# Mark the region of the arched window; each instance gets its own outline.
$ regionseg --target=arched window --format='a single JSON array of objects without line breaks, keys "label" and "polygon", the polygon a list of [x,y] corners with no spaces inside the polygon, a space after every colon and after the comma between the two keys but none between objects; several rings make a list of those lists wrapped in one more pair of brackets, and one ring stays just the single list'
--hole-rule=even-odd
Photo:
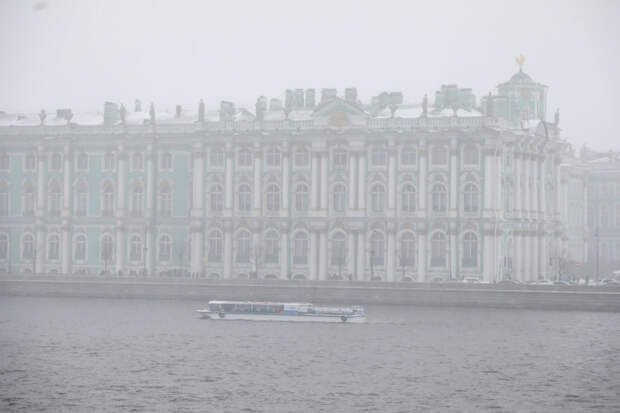
[{"label": "arched window", "polygon": [[173,160],[172,155],[168,152],[164,152],[161,156],[161,169],[166,170],[172,170],[173,164]]},{"label": "arched window", "polygon": [[141,183],[137,182],[132,186],[131,199],[131,210],[133,216],[140,216],[143,214],[144,200],[144,191]]},{"label": "arched window", "polygon": [[116,168],[114,168],[115,164],[115,158],[113,153],[106,153],[104,156],[104,164],[103,169],[106,171],[112,171]]},{"label": "arched window", "polygon": [[268,149],[266,155],[266,165],[270,167],[276,167],[280,166],[280,150],[278,147],[274,146]]},{"label": "arched window", "polygon": [[76,236],[75,241],[74,260],[77,261],[85,261],[86,259],[86,237],[84,234],[80,234]]},{"label": "arched window", "polygon": [[405,232],[400,238],[399,261],[399,265],[404,268],[416,265],[415,264],[416,253],[415,242],[415,236],[410,232]]},{"label": "arched window", "polygon": [[474,213],[478,212],[479,208],[479,196],[478,187],[471,183],[465,184],[464,193],[464,212],[469,213]]},{"label": "arched window", "polygon": [[347,151],[344,149],[335,149],[333,153],[333,168],[336,169],[341,170],[346,169],[347,165]]},{"label": "arched window", "polygon": [[267,210],[274,212],[278,211],[280,207],[280,191],[279,187],[275,184],[270,184],[267,188],[267,197],[266,201],[267,203]]},{"label": "arched window", "polygon": [[384,265],[384,258],[385,254],[384,249],[384,237],[382,233],[376,231],[371,235],[370,242],[370,259],[371,265]]},{"label": "arched window", "polygon": [[51,261],[54,261],[59,259],[59,255],[60,242],[58,234],[54,234],[49,236],[48,241],[48,248],[47,250],[48,254],[47,259]]},{"label": "arched window", "polygon": [[331,265],[342,267],[346,262],[346,239],[345,235],[341,232],[337,232],[332,236],[331,247]]},{"label": "arched window", "polygon": [[79,181],[76,186],[75,205],[75,212],[76,216],[86,216],[87,212],[88,196],[88,191],[87,184],[83,181]]},{"label": "arched window", "polygon": [[143,158],[142,154],[138,153],[134,153],[132,157],[132,169],[135,170],[142,170],[143,168]]},{"label": "arched window", "polygon": [[309,242],[307,234],[302,231],[300,231],[295,234],[294,241],[294,251],[293,262],[294,264],[303,265],[308,263],[308,256]]},{"label": "arched window", "polygon": [[102,215],[108,217],[113,216],[114,212],[114,188],[111,182],[107,181],[103,183],[102,198]]},{"label": "arched window", "polygon": [[447,262],[446,255],[447,251],[446,250],[447,245],[445,233],[437,232],[431,237],[431,267],[445,267]]},{"label": "arched window", "polygon": [[171,183],[165,181],[160,184],[160,216],[165,217],[170,217],[172,212],[172,192]]},{"label": "arched window", "polygon": [[159,240],[159,254],[158,254],[160,262],[166,262],[170,261],[171,257],[172,242],[168,235],[162,235]]},{"label": "arched window", "polygon": [[385,207],[385,190],[383,186],[379,184],[377,184],[372,187],[371,192],[371,207],[373,212],[383,212]]},{"label": "arched window", "polygon": [[275,231],[269,231],[265,237],[265,238],[264,264],[278,264],[279,260],[280,239],[279,234]]},{"label": "arched window", "polygon": [[88,155],[85,153],[79,153],[77,159],[77,169],[83,171],[87,170],[88,168]]},{"label": "arched window", "polygon": [[236,247],[236,263],[250,263],[250,234],[247,230],[243,230],[238,233],[237,238]]},{"label": "arched window", "polygon": [[53,180],[50,184],[49,189],[49,204],[48,206],[50,215],[55,216],[60,215],[62,196],[61,187],[57,181]]},{"label": "arched window", "polygon": [[479,165],[479,152],[476,146],[471,145],[467,145],[464,149],[464,151],[463,158],[464,156],[463,162],[465,166],[475,166]]},{"label": "arched window", "polygon": [[25,260],[29,260],[34,258],[34,239],[32,235],[30,234],[26,234],[22,239],[22,259]]},{"label": "arched window", "polygon": [[443,184],[434,184],[432,190],[432,211],[440,213],[442,212],[446,212],[447,208],[447,190]]},{"label": "arched window", "polygon": [[214,230],[209,234],[208,241],[208,261],[212,263],[218,263],[222,261],[223,250],[222,233],[218,230]]},{"label": "arched window", "polygon": [[239,188],[238,193],[238,207],[240,211],[250,211],[252,203],[252,196],[250,186],[246,184],[242,184]]},{"label": "arched window", "polygon": [[309,153],[306,149],[302,148],[299,148],[295,153],[295,166],[300,167],[307,167],[309,164]]},{"label": "arched window", "polygon": [[333,192],[333,204],[335,212],[344,212],[346,208],[346,200],[347,202],[346,193],[346,189],[344,185],[339,184],[334,187]]},{"label": "arched window", "polygon": [[133,235],[130,239],[129,258],[131,262],[137,262],[142,260],[142,241],[141,237],[137,235]]},{"label": "arched window", "polygon": [[305,183],[301,183],[296,185],[295,200],[296,211],[301,212],[305,212],[308,210],[309,198],[308,191],[308,187]]},{"label": "arched window", "polygon": [[443,166],[447,165],[448,161],[447,160],[447,151],[445,147],[441,146],[434,146],[431,153],[431,159],[432,165],[439,166]]},{"label": "arched window", "polygon": [[63,169],[62,168],[62,155],[58,153],[54,153],[51,157],[51,164],[50,169],[56,171]]},{"label": "arched window", "polygon": [[35,198],[35,192],[33,183],[29,181],[24,184],[23,195],[23,216],[31,216],[34,214]]},{"label": "arched window", "polygon": [[9,187],[7,183],[2,181],[0,181],[0,216],[8,216],[9,206]]},{"label": "arched window", "polygon": [[8,245],[9,243],[7,234],[2,233],[1,235],[0,233],[0,260],[6,260],[8,256]]},{"label": "arched window", "polygon": [[210,199],[210,207],[211,211],[222,211],[223,207],[223,193],[221,185],[217,184],[212,186],[211,190]]},{"label": "arched window", "polygon": [[242,167],[247,167],[252,166],[252,153],[250,150],[246,149],[241,149],[238,154],[238,165]]},{"label": "arched window", "polygon": [[478,262],[478,239],[476,235],[471,232],[467,232],[463,237],[463,246],[462,267],[476,267]]},{"label": "arched window", "polygon": [[401,201],[402,211],[407,213],[411,213],[415,211],[417,202],[416,197],[416,191],[414,186],[410,184],[405,184],[402,189]]},{"label": "arched window", "polygon": [[111,262],[114,258],[114,243],[113,239],[111,235],[104,235],[101,239],[100,253],[100,257],[103,262]]}]

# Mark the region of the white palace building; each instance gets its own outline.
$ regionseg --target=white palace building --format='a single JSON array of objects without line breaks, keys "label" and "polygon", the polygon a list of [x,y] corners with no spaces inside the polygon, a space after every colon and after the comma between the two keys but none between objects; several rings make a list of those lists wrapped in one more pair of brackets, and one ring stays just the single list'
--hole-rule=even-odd
[{"label": "white palace building", "polygon": [[559,136],[558,114],[553,122],[545,122],[548,88],[520,70],[510,80],[497,86],[497,92],[477,100],[471,90],[443,84],[431,103],[405,104],[401,92],[383,93],[364,105],[351,87],[340,97],[335,89],[323,89],[316,99],[314,89],[287,90],[285,100],[260,97],[251,111],[222,101],[218,111],[207,111],[202,101],[192,114],[178,106],[172,113],[143,108],[138,100],[130,109],[106,102],[103,114],[80,114],[64,108],[52,114],[13,114],[0,112],[0,271],[19,273],[186,275],[214,278],[417,281],[474,277],[489,281],[505,279],[531,280],[551,277],[567,241],[560,214],[565,184],[559,171],[567,145]]}]

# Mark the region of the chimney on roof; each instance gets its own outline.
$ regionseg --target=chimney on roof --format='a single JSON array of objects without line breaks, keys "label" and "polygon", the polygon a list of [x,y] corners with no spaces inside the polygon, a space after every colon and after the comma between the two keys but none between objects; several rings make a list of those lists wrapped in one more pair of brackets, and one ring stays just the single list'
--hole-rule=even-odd
[{"label": "chimney on roof", "polygon": [[141,101],[138,99],[135,100],[134,112],[142,112],[142,108]]},{"label": "chimney on roof", "polygon": [[267,98],[264,96],[260,96],[257,100],[255,107],[256,117],[257,121],[262,122],[264,119],[264,114],[267,109]]},{"label": "chimney on roof", "polygon": [[73,116],[72,110],[69,108],[63,108],[61,109],[57,109],[56,113],[56,117],[60,119],[64,119],[68,121],[69,123]]},{"label": "chimney on roof", "polygon": [[235,107],[233,103],[228,101],[221,101],[220,104],[220,121],[232,121],[234,116],[235,111]]},{"label": "chimney on roof", "polygon": [[296,89],[294,93],[294,103],[293,108],[296,109],[303,109],[304,107],[304,90],[302,89]]},{"label": "chimney on roof", "polygon": [[358,98],[357,95],[357,89],[355,88],[346,88],[345,91],[345,100],[352,103],[357,103]]},{"label": "chimney on roof", "polygon": [[112,126],[116,124],[120,119],[120,113],[118,104],[111,102],[104,102],[104,117],[103,122],[104,126]]},{"label": "chimney on roof", "polygon": [[[46,111],[43,109],[42,108],[40,113],[39,114],[39,118],[42,126],[43,125],[44,125],[45,120],[47,116]],[[3,113],[5,112],[0,112]]]},{"label": "chimney on roof", "polygon": [[205,105],[203,99],[200,99],[198,111],[198,120],[200,123],[204,123],[205,119]]},{"label": "chimney on roof", "polygon": [[180,118],[182,114],[182,106],[178,104],[176,106],[175,116],[176,118]]},{"label": "chimney on roof", "polygon": [[325,102],[329,100],[331,100],[337,97],[337,89],[333,88],[323,88],[321,91],[321,102]]},{"label": "chimney on roof", "polygon": [[272,98],[270,101],[269,106],[269,111],[277,111],[282,110],[282,102],[280,99],[276,98]]},{"label": "chimney on roof", "polygon": [[289,108],[288,109],[292,108],[294,101],[294,91],[291,89],[287,89],[285,92],[285,108]]},{"label": "chimney on roof", "polygon": [[315,89],[306,89],[305,94],[305,106],[307,109],[311,109],[315,107],[316,103],[315,98]]}]

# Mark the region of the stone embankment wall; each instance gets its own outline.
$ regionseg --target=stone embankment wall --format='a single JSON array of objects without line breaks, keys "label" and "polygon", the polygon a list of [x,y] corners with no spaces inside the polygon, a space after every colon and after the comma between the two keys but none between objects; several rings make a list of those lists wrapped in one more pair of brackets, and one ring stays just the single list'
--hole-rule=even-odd
[{"label": "stone embankment wall", "polygon": [[606,311],[620,312],[620,288],[561,286],[536,286],[487,284],[460,284],[456,283],[434,284],[403,283],[399,284],[348,282],[333,282],[238,280],[207,280],[164,278],[65,277],[61,276],[6,276],[0,277],[0,295],[64,296],[204,300],[216,299],[354,304],[386,304],[397,305],[482,307],[557,310]]}]

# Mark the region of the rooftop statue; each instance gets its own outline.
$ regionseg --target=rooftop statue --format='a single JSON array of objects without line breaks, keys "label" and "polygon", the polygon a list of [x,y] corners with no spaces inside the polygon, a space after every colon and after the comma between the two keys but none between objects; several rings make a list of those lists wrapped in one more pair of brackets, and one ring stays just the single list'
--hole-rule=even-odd
[{"label": "rooftop statue", "polygon": [[525,60],[526,60],[524,55],[522,54],[518,55],[520,56],[515,57],[515,59],[517,63],[519,66],[519,70],[521,73]]}]

